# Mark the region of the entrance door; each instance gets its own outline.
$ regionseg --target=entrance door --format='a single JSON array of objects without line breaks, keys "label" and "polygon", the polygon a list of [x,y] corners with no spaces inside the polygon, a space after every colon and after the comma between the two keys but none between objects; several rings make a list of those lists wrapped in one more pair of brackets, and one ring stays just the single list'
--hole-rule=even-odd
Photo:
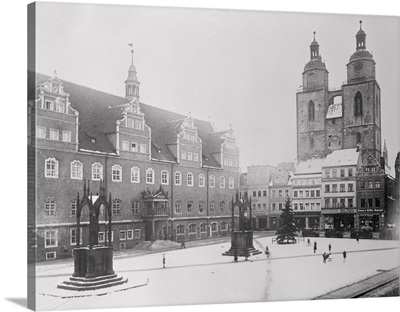
[{"label": "entrance door", "polygon": [[145,225],[145,239],[146,241],[150,241],[152,236],[152,226],[151,222],[146,222]]}]

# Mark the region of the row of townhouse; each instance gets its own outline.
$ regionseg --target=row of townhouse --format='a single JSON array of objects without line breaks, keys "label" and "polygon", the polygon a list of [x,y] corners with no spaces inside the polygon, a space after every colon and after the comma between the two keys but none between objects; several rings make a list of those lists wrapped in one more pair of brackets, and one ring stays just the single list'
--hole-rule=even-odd
[{"label": "row of townhouse", "polygon": [[[28,179],[29,185],[28,194],[29,252],[31,260],[37,261],[70,257],[77,242],[76,217],[78,193],[81,197],[84,184],[90,185],[91,194],[96,197],[102,184],[111,197],[112,223],[112,241],[115,250],[129,249],[146,240],[162,239],[181,240],[197,239],[228,234],[231,230],[231,214],[230,203],[239,185],[239,153],[232,130],[215,131],[211,123],[161,109],[139,102],[139,83],[133,64],[129,69],[125,97],[116,96],[73,83],[60,80],[56,74],[52,77],[28,71]],[[82,244],[88,244],[89,210],[84,208],[81,218]],[[100,208],[99,243],[103,242],[107,232],[104,207]]]},{"label": "row of townhouse", "polygon": [[[249,194],[252,195],[254,226],[258,229],[265,229],[276,230],[279,226],[280,216],[288,195],[291,199],[292,207],[297,225],[300,229],[305,228],[317,227],[323,229],[333,228],[343,230],[349,230],[353,228],[368,227],[378,232],[383,228],[387,211],[387,200],[385,184],[393,178],[385,172],[383,162],[376,160],[374,156],[368,154],[363,160],[361,150],[357,149],[343,149],[333,151],[324,158],[313,158],[290,166],[286,163],[278,164],[277,168],[269,166],[253,166],[248,168],[247,177],[247,186],[240,186],[247,189]],[[257,185],[251,185],[252,175],[263,176],[264,182]],[[269,206],[257,204],[261,201],[269,202]],[[265,174],[255,173],[255,169]],[[259,221],[265,219],[265,224]],[[271,172],[268,176],[264,173]]]}]

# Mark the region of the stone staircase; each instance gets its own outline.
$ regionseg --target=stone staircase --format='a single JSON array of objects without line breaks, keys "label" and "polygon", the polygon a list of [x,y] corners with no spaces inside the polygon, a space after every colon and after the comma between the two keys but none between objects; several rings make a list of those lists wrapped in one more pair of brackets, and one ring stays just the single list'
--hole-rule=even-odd
[{"label": "stone staircase", "polygon": [[111,274],[113,275],[102,276],[94,278],[74,277],[70,277],[69,281],[65,281],[61,284],[57,285],[57,288],[68,290],[80,291],[91,290],[95,290],[114,286],[121,285],[128,282],[128,279],[123,279],[123,277],[118,277],[117,274]]}]

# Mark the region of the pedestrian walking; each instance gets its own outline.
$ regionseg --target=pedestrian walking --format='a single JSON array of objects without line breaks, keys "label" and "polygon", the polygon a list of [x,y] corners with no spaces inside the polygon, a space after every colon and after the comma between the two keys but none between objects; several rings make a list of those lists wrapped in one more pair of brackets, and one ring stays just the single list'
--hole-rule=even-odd
[{"label": "pedestrian walking", "polygon": [[347,254],[345,250],[343,252],[343,262],[345,262]]},{"label": "pedestrian walking", "polygon": [[359,242],[359,234],[357,232],[356,236],[356,240],[358,244]]},{"label": "pedestrian walking", "polygon": [[323,263],[326,263],[326,257],[327,259],[326,254],[326,252],[324,252],[322,256],[323,258]]},{"label": "pedestrian walking", "polygon": [[267,245],[265,253],[267,256],[267,258],[269,258],[269,254],[270,254],[268,246]]},{"label": "pedestrian walking", "polygon": [[317,247],[317,243],[318,242],[314,241],[314,249],[313,247],[314,253],[316,253]]},{"label": "pedestrian walking", "polygon": [[185,245],[185,240],[182,240],[181,243],[181,249],[185,249],[186,248]]},{"label": "pedestrian walking", "polygon": [[310,246],[311,245],[310,240],[308,237],[307,241],[307,245]]},{"label": "pedestrian walking", "polygon": [[165,262],[166,262],[165,258],[165,254],[163,254],[163,268],[165,268]]},{"label": "pedestrian walking", "polygon": [[329,255],[331,252],[331,245],[330,243],[328,247],[329,251]]}]

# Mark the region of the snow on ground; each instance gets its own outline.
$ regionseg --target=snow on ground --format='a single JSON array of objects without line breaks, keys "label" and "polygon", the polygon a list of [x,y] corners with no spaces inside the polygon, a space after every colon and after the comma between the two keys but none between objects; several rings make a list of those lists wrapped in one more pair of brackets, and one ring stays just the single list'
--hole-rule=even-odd
[{"label": "snow on ground", "polygon": [[[250,302],[310,299],[378,273],[378,270],[387,270],[399,266],[399,241],[362,240],[358,243],[353,239],[310,238],[311,246],[307,246],[306,241],[293,245],[277,245],[268,237],[254,239],[255,248],[264,251],[268,245],[271,256],[267,259],[265,253],[250,257],[248,262],[241,258],[236,264],[232,258],[220,255],[229,249],[230,243],[222,243],[129,257],[114,258],[114,269],[118,275],[128,278],[128,283],[115,287],[93,291],[77,292],[58,289],[55,286],[70,278],[73,271],[73,261],[50,264],[37,264],[37,310],[55,310],[147,306],[218,303]],[[332,260],[324,264],[321,254],[328,251],[328,244],[332,245]],[[166,269],[162,268],[162,258],[164,254],[166,259]],[[317,253],[313,254],[313,241],[317,242]],[[346,262],[343,262],[342,250],[347,252]]]}]

